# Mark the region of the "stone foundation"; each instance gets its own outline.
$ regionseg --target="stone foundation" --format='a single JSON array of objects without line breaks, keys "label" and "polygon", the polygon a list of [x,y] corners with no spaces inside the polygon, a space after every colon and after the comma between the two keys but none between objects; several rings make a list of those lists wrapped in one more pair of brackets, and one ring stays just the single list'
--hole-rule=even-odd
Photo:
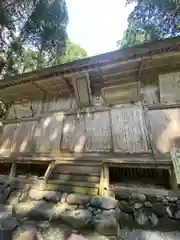
[{"label": "stone foundation", "polygon": [[117,194],[116,199],[109,197],[91,196],[83,194],[62,192],[58,190],[48,191],[43,191],[34,186],[26,185],[20,189],[17,184],[11,183],[7,183],[0,186],[0,228],[6,232],[12,232],[14,239],[39,239],[83,239],[130,239],[132,238],[124,238],[124,229],[146,229],[154,231],[160,231],[158,230],[169,231],[180,229],[180,198],[176,197],[158,196],[148,195],[136,193],[131,193],[127,191],[122,191]]}]

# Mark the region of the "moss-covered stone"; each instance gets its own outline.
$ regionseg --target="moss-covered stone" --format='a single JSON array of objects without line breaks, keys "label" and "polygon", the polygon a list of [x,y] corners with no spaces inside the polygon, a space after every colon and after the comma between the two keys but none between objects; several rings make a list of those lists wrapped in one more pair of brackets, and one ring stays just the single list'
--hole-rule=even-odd
[{"label": "moss-covered stone", "polygon": [[120,214],[119,220],[121,228],[125,227],[132,228],[135,226],[133,225],[137,225],[136,224],[135,220],[134,220],[132,215],[130,214],[125,213],[121,211]]},{"label": "moss-covered stone", "polygon": [[147,201],[148,201],[152,203],[163,202],[164,201],[164,197],[162,196],[150,195],[146,195]]},{"label": "moss-covered stone", "polygon": [[115,193],[115,195],[116,199],[121,200],[130,200],[131,196],[131,195],[130,191],[129,191],[125,189],[126,190],[122,189],[124,190],[120,190],[120,191]]},{"label": "moss-covered stone", "polygon": [[141,226],[153,227],[158,225],[159,220],[157,216],[150,210],[152,209],[146,208],[142,208],[137,211],[136,210],[134,217],[135,215],[135,221]]},{"label": "moss-covered stone", "polygon": [[70,185],[72,186],[68,185],[61,185],[53,183],[47,183],[45,184],[46,183],[42,184],[41,185],[39,188],[41,190],[49,190],[56,191],[54,190],[58,191],[57,190],[66,192],[70,193],[74,192],[72,193],[82,193],[90,195],[98,195],[98,188],[94,187],[93,189],[93,187],[79,186],[78,185],[76,186]]},{"label": "moss-covered stone", "polygon": [[144,194],[136,193],[131,193],[131,199],[136,200],[134,201],[145,202],[146,200],[146,196]]},{"label": "moss-covered stone", "polygon": [[133,207],[126,201],[119,201],[119,207],[123,212],[128,213],[133,213]]},{"label": "moss-covered stone", "polygon": [[72,193],[70,195],[69,193],[67,197],[66,198],[66,202],[69,204],[73,204],[71,205],[75,204],[79,204],[86,205],[90,200],[90,196],[86,194]]},{"label": "moss-covered stone", "polygon": [[180,229],[180,221],[173,220],[169,218],[166,216],[162,218],[161,218],[158,225],[156,229],[161,230],[165,231],[163,230],[170,231],[175,230],[175,231],[179,229]]},{"label": "moss-covered stone", "polygon": [[152,211],[159,217],[163,217],[165,214],[165,208],[163,203],[154,203],[152,206]]}]

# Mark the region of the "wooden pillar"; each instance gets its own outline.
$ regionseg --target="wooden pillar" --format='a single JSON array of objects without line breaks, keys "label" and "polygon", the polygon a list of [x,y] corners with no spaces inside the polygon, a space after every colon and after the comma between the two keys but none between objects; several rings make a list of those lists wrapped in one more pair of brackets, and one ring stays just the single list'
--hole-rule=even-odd
[{"label": "wooden pillar", "polygon": [[109,194],[109,169],[106,165],[104,168],[104,196],[108,196]]},{"label": "wooden pillar", "polygon": [[104,174],[103,167],[101,168],[100,179],[99,191],[99,195],[102,196],[104,195]]},{"label": "wooden pillar", "polygon": [[55,165],[55,162],[51,162],[48,167],[45,173],[43,178],[46,183],[51,174],[54,169]]},{"label": "wooden pillar", "polygon": [[12,163],[9,176],[9,180],[10,180],[15,177],[16,171],[16,163]]},{"label": "wooden pillar", "polygon": [[172,190],[173,189],[175,190],[178,189],[178,184],[180,184],[180,153],[179,149],[178,149],[173,145],[170,151],[171,159],[173,164],[173,168],[170,171],[170,176]]},{"label": "wooden pillar", "polygon": [[170,185],[172,190],[178,190],[178,186],[177,181],[174,170],[172,167],[170,170],[169,168],[170,181]]},{"label": "wooden pillar", "polygon": [[109,168],[107,166],[103,166],[101,170],[100,182],[100,186],[99,191],[100,196],[108,196],[109,194]]}]

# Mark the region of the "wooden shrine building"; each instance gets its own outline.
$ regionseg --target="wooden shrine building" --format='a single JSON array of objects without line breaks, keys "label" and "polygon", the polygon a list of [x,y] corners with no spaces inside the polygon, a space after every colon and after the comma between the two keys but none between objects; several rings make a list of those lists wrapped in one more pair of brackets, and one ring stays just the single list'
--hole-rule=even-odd
[{"label": "wooden shrine building", "polygon": [[13,77],[7,77],[0,81],[0,100],[7,104],[8,108],[7,114],[1,121],[0,154],[0,181],[16,180],[20,182],[41,183],[48,188],[57,185],[61,188],[97,194],[108,194],[112,190],[117,191],[120,186],[130,187],[132,183],[148,186],[160,187],[170,189],[177,189],[180,182],[180,166],[178,161],[180,144],[180,37],[148,43],[132,48],[128,48],[36,71]]}]

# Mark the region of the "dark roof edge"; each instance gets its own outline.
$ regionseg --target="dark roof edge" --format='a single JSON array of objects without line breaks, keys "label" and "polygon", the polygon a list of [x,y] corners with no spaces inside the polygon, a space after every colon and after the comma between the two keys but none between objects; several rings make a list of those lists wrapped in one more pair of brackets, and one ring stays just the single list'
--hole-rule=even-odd
[{"label": "dark roof edge", "polygon": [[63,64],[50,67],[18,75],[9,77],[5,77],[4,79],[0,81],[0,88],[4,88],[11,85],[15,85],[23,82],[27,82],[31,81],[38,80],[38,78],[45,78],[49,76],[47,75],[52,75],[58,73],[64,74],[79,71],[85,70],[89,68],[95,68],[112,63],[131,60],[131,59],[135,59],[141,57],[145,57],[151,55],[159,54],[163,53],[168,52],[180,51],[180,37],[175,37],[146,43],[132,47],[122,49],[98,55],[83,59],[77,60]]}]

